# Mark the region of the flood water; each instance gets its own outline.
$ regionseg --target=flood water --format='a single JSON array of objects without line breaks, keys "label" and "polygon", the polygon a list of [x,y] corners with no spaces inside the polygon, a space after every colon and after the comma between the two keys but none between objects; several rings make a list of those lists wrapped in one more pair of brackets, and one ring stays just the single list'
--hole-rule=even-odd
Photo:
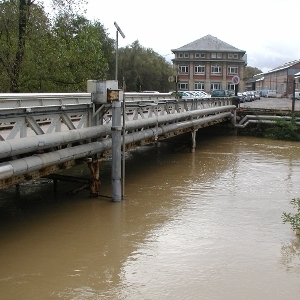
[{"label": "flood water", "polygon": [[[161,143],[131,151],[126,160],[126,179],[125,200],[119,203],[112,203],[106,196],[110,196],[110,163],[105,161],[101,166],[102,196],[96,199],[89,198],[89,192],[85,190],[71,196],[65,193],[76,186],[61,181],[55,194],[51,182],[45,179],[21,185],[21,194],[18,199],[13,189],[0,191],[0,299],[141,299],[158,300],[162,299],[257,300],[300,300],[300,242],[288,224],[282,224],[282,212],[294,212],[289,200],[300,197],[300,143],[237,136],[218,136],[214,137],[198,137],[196,153],[191,153],[179,143]],[[83,167],[77,167],[71,172],[79,176],[90,173]]]}]

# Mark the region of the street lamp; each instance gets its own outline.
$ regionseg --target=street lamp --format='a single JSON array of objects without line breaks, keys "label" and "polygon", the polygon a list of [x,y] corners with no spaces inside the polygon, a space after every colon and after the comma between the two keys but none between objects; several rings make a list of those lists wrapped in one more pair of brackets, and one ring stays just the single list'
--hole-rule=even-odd
[{"label": "street lamp", "polygon": [[119,32],[124,39],[125,37],[125,35],[124,34],[116,22],[114,22],[114,24],[117,30],[116,33],[116,67],[115,80],[118,80],[118,34]]}]

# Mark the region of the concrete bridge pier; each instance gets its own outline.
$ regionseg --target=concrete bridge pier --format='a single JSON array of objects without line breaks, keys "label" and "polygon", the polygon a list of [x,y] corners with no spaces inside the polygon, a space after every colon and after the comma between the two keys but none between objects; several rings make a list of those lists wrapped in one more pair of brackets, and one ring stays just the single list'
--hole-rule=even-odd
[{"label": "concrete bridge pier", "polygon": [[196,148],[196,136],[197,130],[193,130],[191,133],[192,135],[191,150],[190,148],[191,153],[194,153]]}]

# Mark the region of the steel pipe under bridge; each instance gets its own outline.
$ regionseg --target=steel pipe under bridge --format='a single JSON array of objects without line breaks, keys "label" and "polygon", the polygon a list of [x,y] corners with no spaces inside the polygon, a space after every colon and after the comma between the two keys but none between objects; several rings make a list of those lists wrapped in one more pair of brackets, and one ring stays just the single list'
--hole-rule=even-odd
[{"label": "steel pipe under bridge", "polygon": [[[0,102],[12,101],[8,108],[2,109],[0,113],[0,121],[2,129],[0,133],[0,189],[31,179],[38,178],[71,167],[77,163],[87,161],[91,170],[99,170],[95,166],[103,154],[112,150],[112,120],[111,104],[96,105],[91,102],[91,95],[86,94],[66,94],[58,100],[58,94],[29,95],[19,101],[15,95]],[[231,104],[231,98],[217,99],[176,99],[168,93],[158,94],[125,93],[123,116],[124,123],[122,141],[127,148],[136,146],[142,143],[152,143],[179,134],[190,132],[195,133],[199,128],[230,120],[235,123],[235,106]],[[91,194],[97,195],[100,191],[94,190]],[[97,181],[97,175],[93,174],[93,178]],[[94,186],[95,181],[90,185]],[[0,99],[4,99],[2,94]]]}]

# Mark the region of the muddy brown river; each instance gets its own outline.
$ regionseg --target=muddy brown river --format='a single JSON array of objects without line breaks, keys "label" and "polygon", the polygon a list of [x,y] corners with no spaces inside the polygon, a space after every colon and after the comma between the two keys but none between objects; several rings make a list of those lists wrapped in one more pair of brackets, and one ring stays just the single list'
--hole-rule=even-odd
[{"label": "muddy brown river", "polygon": [[[195,154],[176,143],[162,143],[137,149],[128,153],[126,161],[126,177],[125,200],[119,203],[112,203],[106,196],[110,195],[110,162],[104,162],[101,167],[102,192],[103,196],[96,199],[89,198],[89,192],[85,190],[71,196],[65,193],[77,185],[64,182],[59,182],[58,191],[54,194],[52,182],[45,179],[21,185],[19,198],[13,188],[0,192],[0,299],[6,300],[61,299],[130,299],[160,300],[164,299],[219,300],[300,300],[300,242],[288,224],[283,224],[281,217],[283,212],[294,212],[289,200],[300,196],[300,143],[279,141],[249,137],[232,136],[198,137]],[[82,166],[68,172],[79,176],[88,174],[88,170]]]}]

